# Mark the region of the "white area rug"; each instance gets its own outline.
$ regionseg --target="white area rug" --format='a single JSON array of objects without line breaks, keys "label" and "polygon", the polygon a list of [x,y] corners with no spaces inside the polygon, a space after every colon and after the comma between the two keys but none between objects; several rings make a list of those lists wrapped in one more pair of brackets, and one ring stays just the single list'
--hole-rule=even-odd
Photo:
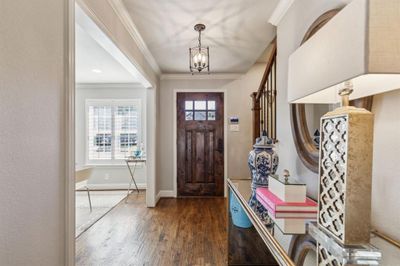
[{"label": "white area rug", "polygon": [[76,191],[76,236],[77,237],[89,228],[100,219],[107,213],[115,206],[124,199],[125,199],[127,191],[122,190],[120,191],[92,191],[90,192],[92,204],[92,212],[90,212],[88,197],[86,191]]}]

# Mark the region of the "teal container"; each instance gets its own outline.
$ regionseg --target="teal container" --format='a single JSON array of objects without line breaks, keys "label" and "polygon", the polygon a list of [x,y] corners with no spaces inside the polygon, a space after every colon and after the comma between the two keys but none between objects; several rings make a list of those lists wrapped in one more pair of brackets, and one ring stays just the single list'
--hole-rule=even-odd
[{"label": "teal container", "polygon": [[230,196],[229,194],[230,202],[230,212],[232,217],[232,221],[235,226],[243,228],[248,228],[252,227],[252,224],[250,220],[234,194],[230,190]]}]

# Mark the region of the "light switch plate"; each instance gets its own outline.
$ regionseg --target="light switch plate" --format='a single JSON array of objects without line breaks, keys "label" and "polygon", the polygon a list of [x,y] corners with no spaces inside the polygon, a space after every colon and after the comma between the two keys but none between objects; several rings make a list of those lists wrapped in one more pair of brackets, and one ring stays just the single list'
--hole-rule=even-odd
[{"label": "light switch plate", "polygon": [[234,124],[230,125],[230,131],[234,132],[238,132],[239,130],[239,125],[237,124]]}]

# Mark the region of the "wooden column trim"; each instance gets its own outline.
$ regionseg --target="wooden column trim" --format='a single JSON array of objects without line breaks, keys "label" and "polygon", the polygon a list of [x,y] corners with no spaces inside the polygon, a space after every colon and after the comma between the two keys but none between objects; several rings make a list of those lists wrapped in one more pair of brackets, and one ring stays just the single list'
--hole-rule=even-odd
[{"label": "wooden column trim", "polygon": [[261,99],[257,98],[257,92],[255,92],[251,94],[252,102],[252,123],[253,127],[252,132],[252,139],[254,144],[256,139],[257,138],[260,136],[260,112],[261,108],[260,104],[260,100]]}]

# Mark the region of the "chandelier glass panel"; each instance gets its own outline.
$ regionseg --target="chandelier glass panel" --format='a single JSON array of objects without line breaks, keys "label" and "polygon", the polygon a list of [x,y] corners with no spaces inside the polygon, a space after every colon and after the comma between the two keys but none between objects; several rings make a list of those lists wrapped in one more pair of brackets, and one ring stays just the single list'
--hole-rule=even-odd
[{"label": "chandelier glass panel", "polygon": [[198,40],[198,46],[196,47],[189,48],[189,56],[190,70],[192,74],[196,71],[200,72],[204,70],[208,71],[209,73],[209,47],[202,47],[201,44],[201,32],[206,28],[204,24],[197,24],[194,26],[194,30],[198,31],[199,35]]}]

